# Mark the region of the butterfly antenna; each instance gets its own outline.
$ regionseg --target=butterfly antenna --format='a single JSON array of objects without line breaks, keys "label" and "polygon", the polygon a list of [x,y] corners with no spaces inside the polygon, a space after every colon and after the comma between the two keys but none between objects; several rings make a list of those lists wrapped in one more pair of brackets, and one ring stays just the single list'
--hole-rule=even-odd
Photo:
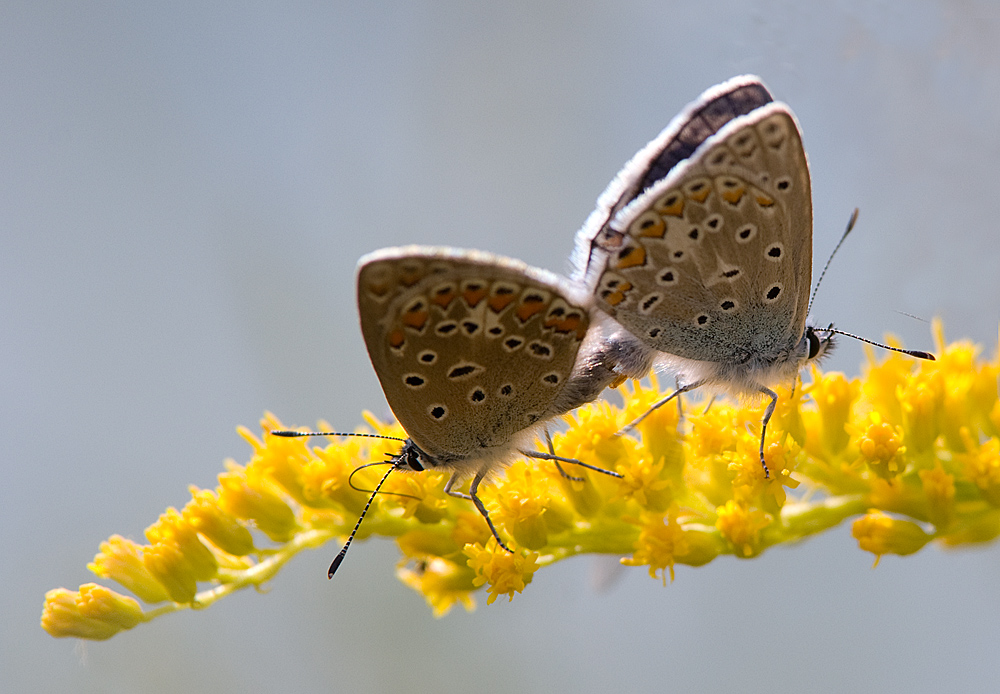
[{"label": "butterfly antenna", "polygon": [[898,310],[894,310],[896,313],[924,323],[931,323],[927,319],[917,316],[913,314]]},{"label": "butterfly antenna", "polygon": [[913,350],[898,348],[881,343],[850,333],[836,329],[831,326],[827,328],[818,328],[815,332],[832,333],[846,336],[880,348],[905,354],[917,358],[932,361],[936,360],[935,356],[929,352],[918,350]]},{"label": "butterfly antenna", "polygon": [[332,432],[305,432],[286,430],[277,430],[269,432],[271,435],[283,437],[300,437],[323,436],[360,437],[374,438],[398,441],[406,443],[406,439],[390,436],[376,434],[360,433]]},{"label": "butterfly antenna", "polygon": [[[353,485],[353,477],[360,471],[368,467],[383,465],[395,465],[397,461],[395,457],[387,454],[391,460],[371,462],[360,466],[353,470],[348,479],[349,486],[355,491],[364,492],[372,492],[373,490],[364,489]],[[400,496],[420,500],[424,499],[421,497],[405,493],[395,492],[384,492],[384,494],[388,494],[396,496]]]},{"label": "butterfly antenna", "polygon": [[330,565],[328,572],[328,578],[332,579],[335,573],[341,564],[362,522],[379,490],[391,473],[397,468],[393,465],[385,474],[377,485],[361,513],[348,539],[337,556]]},{"label": "butterfly antenna", "polygon": [[855,225],[859,214],[859,209],[855,208],[850,218],[846,228],[841,238],[829,257],[814,287],[808,306],[807,315],[811,312],[811,307],[821,283],[834,257]]}]

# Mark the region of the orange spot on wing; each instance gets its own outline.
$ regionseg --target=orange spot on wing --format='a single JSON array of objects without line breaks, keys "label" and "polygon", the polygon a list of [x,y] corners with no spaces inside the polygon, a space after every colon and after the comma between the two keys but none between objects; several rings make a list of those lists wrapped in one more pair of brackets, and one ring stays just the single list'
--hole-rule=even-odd
[{"label": "orange spot on wing", "polygon": [[429,318],[429,314],[427,310],[423,309],[419,309],[407,312],[402,315],[402,321],[405,326],[419,330],[423,330]]},{"label": "orange spot on wing", "polygon": [[646,250],[641,246],[632,246],[620,252],[615,265],[616,269],[622,269],[644,265],[646,260]]},{"label": "orange spot on wing", "polygon": [[771,198],[767,196],[763,195],[759,195],[756,197],[756,201],[759,206],[765,207],[769,207],[774,205],[775,201]]},{"label": "orange spot on wing", "polygon": [[[646,219],[639,225],[639,229],[634,235],[638,237],[653,238],[663,238],[666,232],[666,224],[661,218],[654,219]],[[681,216],[679,214],[675,216]]]},{"label": "orange spot on wing", "polygon": [[420,270],[415,268],[407,270],[405,268],[400,274],[399,280],[401,284],[408,287],[412,286],[421,280],[423,276],[423,272]]},{"label": "orange spot on wing", "polygon": [[445,309],[449,306],[456,296],[456,292],[452,287],[448,287],[434,293],[431,299],[431,303]]},{"label": "orange spot on wing", "polygon": [[472,308],[476,307],[481,300],[486,297],[487,292],[485,286],[481,285],[472,285],[466,287],[463,291],[463,298],[469,307]]},{"label": "orange spot on wing", "polygon": [[700,187],[693,187],[687,191],[688,197],[699,203],[704,203],[710,193],[710,187],[706,184],[704,184]]},{"label": "orange spot on wing", "polygon": [[564,317],[556,316],[550,316],[543,327],[553,329],[559,334],[575,333],[578,339],[582,339],[586,333],[587,325],[582,315],[573,311]]},{"label": "orange spot on wing", "polygon": [[[681,217],[683,213],[685,201],[682,195],[676,194],[663,201],[657,207],[657,211],[664,215],[670,216]],[[708,191],[706,186],[704,197],[703,195],[700,200],[693,195],[691,196],[699,202],[703,203]]]},{"label": "orange spot on wing", "polygon": [[405,336],[402,330],[396,330],[390,332],[388,339],[390,347],[394,349],[400,349],[405,342]]},{"label": "orange spot on wing", "polygon": [[499,314],[516,299],[512,292],[507,294],[496,294],[490,297],[488,304],[489,308],[495,313]]},{"label": "orange spot on wing", "polygon": [[602,295],[603,300],[608,304],[612,306],[616,306],[624,301],[628,292],[633,288],[630,282],[620,282],[613,291],[608,291]]},{"label": "orange spot on wing", "polygon": [[745,188],[741,186],[738,187],[724,190],[721,194],[721,196],[725,201],[735,205],[739,203],[745,192]]},{"label": "orange spot on wing", "polygon": [[546,302],[539,297],[528,296],[524,299],[517,309],[515,315],[520,322],[524,323],[544,309]]}]

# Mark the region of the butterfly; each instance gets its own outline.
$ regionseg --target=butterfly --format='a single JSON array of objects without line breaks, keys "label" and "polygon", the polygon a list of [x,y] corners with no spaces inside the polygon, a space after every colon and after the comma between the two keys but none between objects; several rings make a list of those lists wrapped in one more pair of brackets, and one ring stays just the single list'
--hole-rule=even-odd
[{"label": "butterfly", "polygon": [[[619,369],[633,375],[656,360],[679,375],[681,386],[652,409],[685,392],[706,386],[743,396],[769,398],[762,420],[759,455],[766,476],[764,449],[766,429],[778,399],[774,385],[794,381],[801,368],[830,352],[836,330],[808,325],[812,260],[812,205],[809,170],[799,125],[789,107],[775,100],[757,76],[738,76],[708,90],[686,108],[658,136],[632,158],[601,195],[596,208],[576,237],[573,278],[592,291],[597,308],[611,316],[639,341],[618,349]],[[927,352],[900,350],[918,358],[933,359]]]},{"label": "butterfly", "polygon": [[[595,323],[592,296],[581,286],[525,263],[485,252],[441,247],[409,246],[375,251],[358,260],[357,295],[362,336],[389,406],[408,436],[372,495],[348,541],[328,571],[332,578],[373,499],[390,473],[397,470],[439,470],[451,473],[444,492],[473,501],[500,546],[509,551],[477,493],[480,485],[521,456],[574,464],[617,477],[621,474],[561,456],[531,449],[535,438],[550,420],[596,398],[606,386],[621,380],[611,356],[604,352],[601,328]],[[468,494],[457,491],[459,482],[472,478]],[[271,432],[283,436],[306,435],[298,432]]]}]

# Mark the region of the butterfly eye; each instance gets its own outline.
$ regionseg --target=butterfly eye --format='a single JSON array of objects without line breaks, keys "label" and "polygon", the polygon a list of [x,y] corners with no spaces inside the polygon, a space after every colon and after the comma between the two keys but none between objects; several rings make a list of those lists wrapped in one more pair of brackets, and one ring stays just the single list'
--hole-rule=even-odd
[{"label": "butterfly eye", "polygon": [[815,359],[819,354],[821,350],[821,343],[820,339],[812,329],[808,329],[806,334],[809,344],[808,359]]},{"label": "butterfly eye", "polygon": [[416,471],[422,471],[426,468],[422,463],[419,454],[415,447],[406,451],[406,455],[403,461],[405,465]]}]

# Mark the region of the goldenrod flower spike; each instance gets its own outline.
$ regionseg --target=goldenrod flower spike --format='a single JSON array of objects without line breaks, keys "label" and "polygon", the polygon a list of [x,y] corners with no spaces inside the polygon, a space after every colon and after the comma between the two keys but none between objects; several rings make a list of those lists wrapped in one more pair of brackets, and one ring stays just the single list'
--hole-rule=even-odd
[{"label": "goldenrod flower spike", "polygon": [[[525,591],[536,571],[566,557],[589,553],[619,555],[626,566],[643,566],[658,581],[674,580],[677,565],[701,566],[724,554],[750,560],[772,547],[815,535],[854,517],[852,532],[861,549],[876,556],[913,554],[933,540],[951,546],[992,541],[1000,535],[1000,403],[997,393],[1000,355],[984,360],[975,344],[945,342],[941,325],[934,323],[939,359],[933,362],[871,351],[862,379],[816,370],[795,388],[778,388],[779,402],[768,428],[764,456],[772,475],[765,479],[759,460],[760,403],[699,402],[685,395],[683,408],[664,406],[643,420],[634,436],[614,435],[662,396],[657,387],[621,387],[624,408],[600,401],[567,415],[565,430],[552,437],[556,454],[621,474],[620,479],[568,464],[569,480],[547,461],[518,461],[479,493],[500,533],[515,549],[513,555],[499,549],[483,518],[469,502],[443,493],[445,474],[393,471],[360,527],[357,540],[376,535],[395,538],[403,555],[396,573],[405,584],[423,594],[437,617],[458,604],[473,610],[475,593],[486,588],[487,603]],[[358,468],[367,462],[384,461],[399,449],[399,442],[367,438],[331,438],[325,447],[309,447],[305,439],[271,436],[267,432],[286,428],[270,413],[262,420],[263,437],[239,430],[253,450],[246,466],[229,461],[214,490],[191,489],[191,499],[180,511],[170,508],[145,532],[146,545],[114,535],[102,544],[89,569],[134,594],[134,599],[97,584],[48,592],[41,624],[50,634],[102,640],[166,613],[208,606],[238,589],[265,584],[299,551],[347,537],[360,513],[386,468]],[[364,415],[371,432],[405,438],[403,430]],[[317,574],[317,589],[336,589]]]}]

